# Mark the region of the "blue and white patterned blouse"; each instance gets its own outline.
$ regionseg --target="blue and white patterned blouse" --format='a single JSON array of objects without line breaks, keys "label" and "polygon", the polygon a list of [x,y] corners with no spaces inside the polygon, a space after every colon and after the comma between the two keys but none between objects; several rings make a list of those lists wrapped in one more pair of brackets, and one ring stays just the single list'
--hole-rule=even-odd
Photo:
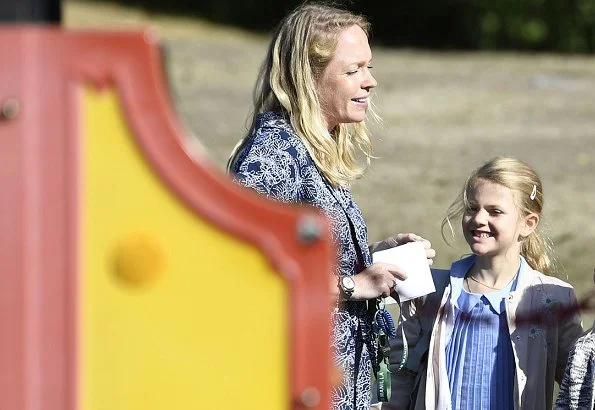
[{"label": "blue and white patterned blouse", "polygon": [[520,269],[512,280],[503,289],[482,294],[469,293],[464,288],[463,284],[468,270],[452,268],[451,273],[452,298],[455,309],[454,325],[446,349],[446,364],[451,394],[452,408],[461,410],[490,409],[506,410],[514,408],[514,396],[515,360],[509,333],[504,299],[510,292],[515,290],[519,279]]},{"label": "blue and white patterned blouse", "polygon": [[595,408],[595,322],[592,327],[577,339],[570,352],[567,364],[554,409],[557,410],[591,410]]},{"label": "blue and white patterned blouse", "polygon": [[[355,203],[348,188],[331,186],[319,171],[301,140],[296,134],[288,119],[278,113],[266,112],[258,116],[254,132],[245,143],[231,167],[231,171],[237,182],[269,197],[280,201],[305,203],[318,207],[330,219],[333,239],[338,246],[336,275],[354,275],[371,264],[366,226],[361,211]],[[336,363],[344,371],[344,383],[332,391],[332,409],[351,410],[367,410],[370,402],[371,363],[375,358],[376,352],[371,332],[372,312],[365,301],[348,301],[335,309],[332,315],[332,346]]]}]

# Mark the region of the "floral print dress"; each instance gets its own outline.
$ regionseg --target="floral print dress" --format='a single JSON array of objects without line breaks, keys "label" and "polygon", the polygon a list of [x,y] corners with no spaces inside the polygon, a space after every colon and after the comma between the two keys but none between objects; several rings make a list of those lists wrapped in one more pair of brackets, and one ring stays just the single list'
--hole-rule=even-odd
[{"label": "floral print dress", "polygon": [[[239,184],[249,187],[266,196],[283,202],[306,203],[320,208],[330,221],[333,239],[337,245],[337,262],[334,274],[340,276],[356,274],[372,263],[368,246],[367,229],[361,212],[355,203],[348,188],[331,186],[316,167],[305,146],[296,134],[288,120],[278,113],[266,112],[258,116],[254,132],[244,144],[231,167],[232,176]],[[376,352],[371,326],[375,305],[362,301],[348,301],[336,307],[332,314],[332,344],[335,362],[342,369],[344,376],[343,384],[334,388],[332,394],[332,408],[344,410],[368,410],[370,402],[371,363],[375,360]]]}]

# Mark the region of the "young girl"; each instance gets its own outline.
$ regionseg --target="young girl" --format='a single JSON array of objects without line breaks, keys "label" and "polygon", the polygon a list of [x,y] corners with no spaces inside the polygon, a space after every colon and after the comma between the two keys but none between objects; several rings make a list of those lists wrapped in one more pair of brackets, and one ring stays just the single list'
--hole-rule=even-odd
[{"label": "young girl", "polygon": [[554,380],[561,382],[571,345],[582,332],[575,292],[569,284],[550,276],[552,266],[548,243],[538,231],[543,205],[543,192],[540,179],[531,167],[518,159],[501,157],[490,160],[471,174],[457,200],[450,208],[442,227],[449,226],[452,218],[462,216],[462,232],[473,254],[455,262],[449,271],[433,271],[437,292],[423,299],[402,305],[404,339],[408,348],[404,349],[404,343],[398,343],[392,348],[391,359],[394,363],[392,400],[382,409],[536,409],[552,409]]}]

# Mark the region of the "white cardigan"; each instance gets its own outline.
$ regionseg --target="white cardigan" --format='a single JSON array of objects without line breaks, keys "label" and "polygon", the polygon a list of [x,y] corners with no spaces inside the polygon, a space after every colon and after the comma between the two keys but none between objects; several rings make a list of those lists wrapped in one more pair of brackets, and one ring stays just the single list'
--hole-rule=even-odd
[{"label": "white cardigan", "polygon": [[[583,331],[575,293],[571,285],[559,279],[545,275],[532,269],[521,257],[521,274],[515,291],[510,292],[505,302],[510,336],[515,359],[515,409],[530,409],[543,410],[552,408],[554,380],[560,383],[563,376],[570,348]],[[414,409],[432,409],[445,410],[451,408],[450,391],[446,372],[445,335],[450,333],[454,319],[454,307],[450,300],[451,285],[449,271],[432,270],[437,290],[436,294],[420,299],[403,303],[403,325],[408,340],[410,356],[406,371],[393,371],[392,396],[390,402],[383,405],[382,410],[400,410],[409,409],[412,394],[416,396]],[[475,255],[453,262],[453,267],[467,271],[474,262]],[[396,343],[391,350],[391,360],[398,361],[402,355],[402,343]],[[427,356],[419,361],[419,356],[426,352]],[[416,395],[413,387],[419,385]],[[426,358],[431,358],[430,366]],[[438,300],[443,289],[442,297]]]}]

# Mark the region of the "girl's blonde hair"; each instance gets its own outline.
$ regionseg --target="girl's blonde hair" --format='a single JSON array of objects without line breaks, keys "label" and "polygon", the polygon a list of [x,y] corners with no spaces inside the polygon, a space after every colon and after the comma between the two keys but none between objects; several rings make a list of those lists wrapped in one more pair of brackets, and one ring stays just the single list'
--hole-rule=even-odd
[{"label": "girl's blonde hair", "polygon": [[[533,168],[526,163],[516,158],[510,157],[496,157],[487,162],[473,172],[468,178],[460,194],[448,209],[447,214],[442,223],[442,237],[448,242],[444,233],[445,227],[448,226],[453,237],[454,233],[451,222],[452,218],[459,218],[469,206],[468,199],[468,193],[480,183],[486,181],[510,188],[515,194],[515,202],[522,217],[534,212],[541,217],[543,206],[543,190],[541,180]],[[521,244],[521,254],[532,268],[546,274],[554,274],[555,270],[552,243],[541,231],[538,226],[528,237],[524,238]]]},{"label": "girl's blonde hair", "polygon": [[[299,6],[283,19],[274,33],[265,59],[261,67],[254,90],[253,97],[254,108],[251,125],[248,133],[235,147],[228,161],[228,170],[230,169],[245,142],[254,131],[258,114],[268,111],[277,112],[287,116],[297,134],[304,143],[316,165],[325,177],[334,185],[345,185],[362,175],[365,168],[357,162],[357,149],[362,151],[366,159],[366,166],[370,161],[372,148],[365,123],[340,124],[329,133],[326,126],[316,90],[315,83],[334,55],[340,33],[345,29],[357,24],[369,36],[370,24],[364,17],[332,6],[319,3],[308,2]],[[378,118],[371,105],[369,111],[372,118]]]}]

